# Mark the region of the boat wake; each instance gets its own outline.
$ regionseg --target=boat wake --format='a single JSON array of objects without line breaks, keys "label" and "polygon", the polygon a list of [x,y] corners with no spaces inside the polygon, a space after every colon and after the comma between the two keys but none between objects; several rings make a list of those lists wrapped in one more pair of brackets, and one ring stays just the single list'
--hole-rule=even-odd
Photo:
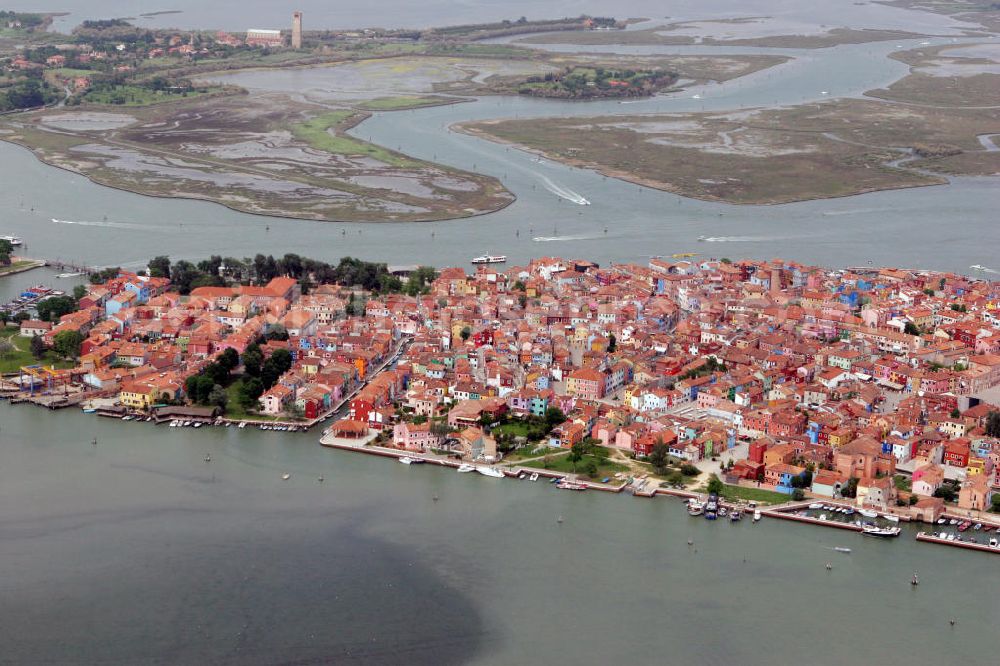
[{"label": "boat wake", "polygon": [[700,237],[698,241],[707,242],[757,242],[778,240],[777,237],[742,236],[741,236],[720,236],[716,237]]},{"label": "boat wake", "polygon": [[842,216],[861,215],[866,214],[888,212],[888,209],[870,208],[863,208],[859,209],[852,209],[842,210],[824,211],[821,215],[828,216]]},{"label": "boat wake", "polygon": [[580,205],[590,205],[590,201],[578,193],[570,189],[560,186],[547,177],[539,174],[540,177],[544,184],[546,189],[559,197]]},{"label": "boat wake", "polygon": [[564,236],[558,236],[546,237],[542,236],[531,238],[535,242],[549,242],[572,241],[598,240],[604,238],[608,238],[608,236],[600,235],[566,235]]},{"label": "boat wake", "polygon": [[101,221],[82,221],[62,220],[51,217],[51,222],[59,224],[94,227],[112,228],[150,230],[150,227],[132,223],[125,223]]}]

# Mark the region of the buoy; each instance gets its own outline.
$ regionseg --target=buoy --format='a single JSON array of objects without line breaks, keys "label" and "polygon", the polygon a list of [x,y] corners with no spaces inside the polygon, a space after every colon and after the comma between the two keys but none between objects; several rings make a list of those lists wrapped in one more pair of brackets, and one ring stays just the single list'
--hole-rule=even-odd
[{"label": "buoy", "polygon": [[687,543],[689,546],[693,545],[693,540],[688,538]]},{"label": "buoy", "polygon": [[318,482],[324,482],[324,478],[322,475],[317,478]]},{"label": "buoy", "polygon": [[563,523],[563,517],[560,515],[557,519],[557,523]]},{"label": "buoy", "polygon": [[955,619],[951,619],[950,621],[950,625],[954,626],[956,624],[956,620]]}]

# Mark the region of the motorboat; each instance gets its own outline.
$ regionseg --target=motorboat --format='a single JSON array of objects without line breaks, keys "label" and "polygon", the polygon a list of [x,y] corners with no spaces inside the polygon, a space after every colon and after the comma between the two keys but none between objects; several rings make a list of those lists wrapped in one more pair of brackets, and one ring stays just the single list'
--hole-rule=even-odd
[{"label": "motorboat", "polygon": [[13,246],[19,246],[23,244],[23,240],[18,237],[10,235],[0,235],[0,240],[4,240],[8,242]]},{"label": "motorboat", "polygon": [[556,488],[569,490],[582,491],[587,490],[587,486],[585,484],[572,482],[564,480],[556,484]]},{"label": "motorboat", "polygon": [[693,501],[688,503],[688,511],[689,515],[694,516],[698,516],[704,514],[704,505],[699,502]]},{"label": "motorboat", "polygon": [[821,521],[827,521],[828,519],[827,514],[823,513],[825,514],[821,514],[818,519]]},{"label": "motorboat", "polygon": [[822,508],[824,506],[820,503],[813,503],[808,506],[809,509],[813,510],[817,510]]},{"label": "motorboat", "polygon": [[399,462],[403,464],[409,465],[414,463],[414,459],[412,458],[407,456],[403,456],[398,459]]},{"label": "motorboat", "polygon": [[494,478],[504,478],[504,474],[503,472],[492,467],[486,466],[476,466],[476,471],[482,475]]},{"label": "motorboat", "polygon": [[742,511],[737,509],[732,510],[729,515],[731,522],[737,522],[741,520],[742,516]]},{"label": "motorboat", "polygon": [[506,255],[495,255],[485,254],[471,259],[471,264],[493,264],[506,263],[507,259]]},{"label": "motorboat", "polygon": [[457,473],[468,473],[476,471],[475,466],[466,463],[462,463],[457,469]]},{"label": "motorboat", "polygon": [[947,537],[946,537],[948,541],[954,541],[956,538],[956,534],[954,533],[948,533]]},{"label": "motorboat", "polygon": [[761,511],[758,509],[754,511],[753,518],[753,522],[755,523],[760,521],[762,517]]},{"label": "motorboat", "polygon": [[888,514],[883,516],[885,520],[886,520],[893,523],[899,523],[899,517],[892,515],[888,515]]},{"label": "motorboat", "polygon": [[996,537],[992,537],[989,541],[989,546],[993,548],[997,548],[1000,547],[1000,543]]},{"label": "motorboat", "polygon": [[944,518],[940,518],[939,520],[938,518],[937,524],[941,525],[946,523],[947,521],[948,520]]},{"label": "motorboat", "polygon": [[948,521],[948,524],[953,526],[958,524],[960,522],[956,519],[953,518]]},{"label": "motorboat", "polygon": [[286,481],[290,479],[290,473],[284,473],[281,478]]},{"label": "motorboat", "polygon": [[838,546],[834,547],[835,552],[848,553],[852,553],[851,548],[847,547]]},{"label": "motorboat", "polygon": [[539,477],[539,473],[538,472],[534,472],[530,475],[529,479],[530,481],[535,482],[537,481]]},{"label": "motorboat", "polygon": [[887,538],[900,536],[901,530],[899,527],[880,527],[876,525],[867,524],[863,526],[862,531],[865,536],[870,536]]},{"label": "motorboat", "polygon": [[725,517],[728,515],[728,511],[725,506],[720,506],[719,510],[718,511],[718,515],[721,517]]},{"label": "motorboat", "polygon": [[982,526],[982,524],[980,523],[976,523],[973,527],[974,530],[977,531],[981,530]]},{"label": "motorboat", "polygon": [[879,514],[875,511],[867,509],[858,509],[858,513],[867,518],[877,518]]}]

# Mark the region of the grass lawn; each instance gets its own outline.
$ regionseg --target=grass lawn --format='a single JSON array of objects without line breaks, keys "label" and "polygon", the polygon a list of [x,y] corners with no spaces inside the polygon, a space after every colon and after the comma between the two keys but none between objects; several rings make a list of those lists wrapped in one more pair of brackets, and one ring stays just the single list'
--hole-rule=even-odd
[{"label": "grass lawn", "polygon": [[598,479],[619,472],[628,472],[630,468],[619,463],[613,462],[607,459],[587,454],[575,465],[568,459],[569,451],[557,453],[549,457],[547,467],[545,460],[537,460],[524,463],[524,467],[529,467],[567,473],[582,473],[588,461],[593,460],[597,465],[597,472],[594,477]]},{"label": "grass lawn", "polygon": [[314,148],[335,154],[364,155],[396,167],[408,167],[417,166],[412,161],[378,146],[358,140],[348,136],[331,133],[331,128],[335,132],[338,125],[344,124],[354,113],[350,111],[333,111],[318,116],[306,122],[295,125],[291,128],[295,137]]},{"label": "grass lawn", "polygon": [[36,261],[27,260],[13,262],[7,266],[0,266],[0,275],[14,271],[33,265],[42,265]]},{"label": "grass lawn", "polygon": [[[725,485],[722,494],[723,498],[731,501],[742,500],[751,501],[756,501],[760,503],[779,504],[791,501],[791,496],[781,493],[766,490],[758,488],[752,488],[730,485]],[[703,492],[707,492],[703,488]]]},{"label": "grass lawn", "polygon": [[558,449],[544,445],[536,446],[529,445],[515,450],[505,455],[504,462],[515,462],[521,460],[539,457],[547,453],[551,455],[562,455],[564,452]]},{"label": "grass lawn", "polygon": [[225,417],[234,420],[250,420],[273,421],[279,420],[276,416],[260,414],[245,410],[240,404],[238,400],[239,390],[242,385],[242,379],[232,382],[226,389],[228,397],[225,413]]},{"label": "grass lawn", "polygon": [[75,367],[75,362],[63,360],[52,351],[48,351],[40,360],[33,357],[30,351],[30,338],[19,337],[19,328],[0,329],[0,339],[8,339],[14,344],[15,350],[6,355],[0,356],[0,373],[13,373],[18,371],[21,366],[39,364],[47,366],[54,366],[58,369]]}]

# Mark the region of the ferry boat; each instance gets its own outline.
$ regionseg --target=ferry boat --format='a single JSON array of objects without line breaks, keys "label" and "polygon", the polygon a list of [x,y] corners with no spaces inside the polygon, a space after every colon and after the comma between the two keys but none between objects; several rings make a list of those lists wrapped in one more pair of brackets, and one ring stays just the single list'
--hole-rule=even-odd
[{"label": "ferry boat", "polygon": [[462,463],[457,469],[457,473],[468,473],[476,471],[476,468],[472,465],[466,463]]},{"label": "ferry boat", "polygon": [[0,235],[0,240],[4,240],[9,242],[13,246],[19,246],[23,244],[23,240],[18,237],[10,235]]},{"label": "ferry boat", "polygon": [[866,524],[862,526],[862,531],[865,536],[870,536],[888,538],[900,536],[901,530],[899,527],[880,527],[876,525]]},{"label": "ferry boat", "polygon": [[486,466],[479,466],[475,469],[480,474],[494,478],[504,478],[504,473],[494,468]]},{"label": "ferry boat", "polygon": [[506,263],[507,259],[506,255],[494,255],[487,254],[471,259],[471,264],[493,264]]}]

